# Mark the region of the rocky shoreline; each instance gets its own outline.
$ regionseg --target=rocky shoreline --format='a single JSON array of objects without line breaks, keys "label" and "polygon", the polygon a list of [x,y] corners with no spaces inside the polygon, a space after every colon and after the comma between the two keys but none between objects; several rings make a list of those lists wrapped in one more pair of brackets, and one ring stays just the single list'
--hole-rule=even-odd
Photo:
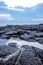
[{"label": "rocky shoreline", "polygon": [[16,38],[14,37],[20,37],[20,38],[25,40],[28,41],[37,41],[42,44],[43,44],[43,24],[39,24],[41,25],[10,25],[4,26],[0,26],[0,38],[4,39],[8,39],[12,37]]},{"label": "rocky shoreline", "polygon": [[[16,45],[16,43],[9,43],[8,45],[0,45],[0,65],[43,65],[43,50],[37,48],[32,46],[24,45],[19,48],[18,48],[18,46]],[[29,42],[36,42],[36,41],[43,45],[43,24],[40,24],[40,25],[7,25],[7,26],[0,26],[0,39],[4,40],[3,39],[7,39],[8,41],[12,37],[16,38],[19,37],[21,40],[24,40]],[[19,41],[19,40],[18,40]],[[20,43],[20,42],[19,43]],[[0,43],[1,44],[1,43]]]}]

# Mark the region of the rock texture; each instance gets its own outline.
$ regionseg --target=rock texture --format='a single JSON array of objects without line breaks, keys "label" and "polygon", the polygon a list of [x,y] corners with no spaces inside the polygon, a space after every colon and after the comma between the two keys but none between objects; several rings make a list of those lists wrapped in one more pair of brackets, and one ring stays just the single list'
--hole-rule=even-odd
[{"label": "rock texture", "polygon": [[[6,51],[4,53],[7,55],[3,57],[2,55],[0,59],[0,63],[1,65],[43,65],[43,62],[42,61],[43,59],[41,61],[41,57],[42,57],[41,52],[40,53],[38,52],[39,49],[37,49],[36,48],[34,49],[33,47],[27,46],[24,45],[24,46],[22,46],[22,47],[13,52],[12,50],[10,50],[10,52],[12,51],[12,53],[10,54],[9,52],[8,55],[6,54]],[[16,48],[14,47],[14,49]],[[11,49],[10,47],[9,49]],[[4,55],[3,52],[2,53]],[[42,51],[42,50],[39,50]],[[35,50],[36,49],[36,51]],[[9,46],[9,45],[8,45]],[[7,48],[8,49],[8,48]],[[9,51],[9,50],[8,50]],[[40,55],[40,56],[39,56]]]},{"label": "rock texture", "polygon": [[[10,43],[7,45],[0,45],[0,65],[43,65],[43,50],[33,47],[31,47],[27,45],[23,45],[22,47],[18,48],[16,44],[17,43]],[[32,42],[35,41],[37,41],[41,44],[43,44],[43,24],[39,24],[41,25],[10,25],[4,26],[0,26],[0,38],[3,39],[10,39],[12,37],[17,38],[15,37],[19,37],[21,39]]]},{"label": "rock texture", "polygon": [[39,24],[41,25],[10,25],[4,26],[0,26],[0,38],[7,39],[11,38],[12,37],[16,38],[14,37],[20,37],[22,39],[29,41],[37,41],[42,44],[43,44],[43,24]]}]

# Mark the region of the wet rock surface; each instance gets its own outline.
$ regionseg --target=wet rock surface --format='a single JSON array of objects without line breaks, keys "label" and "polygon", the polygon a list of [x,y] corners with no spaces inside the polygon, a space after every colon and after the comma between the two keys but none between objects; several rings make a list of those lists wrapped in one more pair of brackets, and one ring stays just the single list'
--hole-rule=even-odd
[{"label": "wet rock surface", "polygon": [[[5,57],[2,57],[0,58],[0,63],[1,65],[43,65],[43,63],[41,59],[42,56],[40,53],[42,52],[39,53],[37,50],[37,48],[35,52],[35,49],[34,48],[27,45],[27,46],[24,45],[24,46],[23,46],[20,48],[12,53],[11,54],[9,53],[10,54],[5,56]],[[40,54],[41,57],[39,57],[39,54]],[[41,52],[42,50],[40,50]],[[15,49],[15,47],[14,48]],[[5,53],[5,54],[7,54]],[[39,49],[38,49],[39,50]],[[11,50],[12,51],[12,50]],[[37,51],[37,52],[36,51]]]},{"label": "wet rock surface", "polygon": [[20,37],[22,39],[29,41],[37,41],[42,44],[43,44],[43,24],[39,24],[41,25],[10,25],[4,26],[0,26],[0,38],[7,39],[11,38],[12,37],[16,38],[14,37]]},{"label": "wet rock surface", "polygon": [[[7,45],[0,45],[0,65],[43,65],[43,50],[36,48],[31,46],[31,47],[27,45],[23,45],[22,47],[18,48],[19,47],[15,44],[17,43],[10,43]],[[39,24],[41,25],[10,25],[4,26],[0,26],[0,39],[7,39],[7,40],[11,38],[12,37],[17,38],[18,37],[23,40],[25,40],[29,42],[35,42],[36,41],[43,45],[43,24]]]},{"label": "wet rock surface", "polygon": [[10,43],[7,47],[7,45],[0,45],[0,57],[4,57],[10,54],[15,52],[16,50],[17,52],[17,47],[15,46],[14,45],[15,44],[11,45]]},{"label": "wet rock surface", "polygon": [[26,46],[25,49],[22,53],[20,58],[16,63],[16,65],[42,65],[41,60],[40,62],[40,58],[36,57],[36,55],[34,49],[30,48],[32,47],[27,47],[27,48],[26,50]]}]

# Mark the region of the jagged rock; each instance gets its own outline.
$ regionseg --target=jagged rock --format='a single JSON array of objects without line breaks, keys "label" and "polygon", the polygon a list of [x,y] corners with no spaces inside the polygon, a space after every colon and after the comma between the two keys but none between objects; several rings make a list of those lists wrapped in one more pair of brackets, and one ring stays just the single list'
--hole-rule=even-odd
[{"label": "jagged rock", "polygon": [[42,44],[43,44],[43,37],[41,38],[35,38],[36,41]]},{"label": "jagged rock", "polygon": [[[33,42],[31,41],[37,41],[43,44],[42,41],[43,43],[43,28],[43,24],[39,24],[41,25],[10,25],[4,26],[0,26],[0,33],[4,33],[2,34],[0,34],[0,38],[6,39],[10,39],[12,37],[21,37],[19,38],[29,41]],[[39,37],[42,38],[42,39],[38,40],[40,39],[36,39]],[[31,38],[31,39],[30,40],[30,38]]]},{"label": "jagged rock", "polygon": [[9,31],[11,32],[6,32],[5,35],[16,35],[17,33],[17,31]]},{"label": "jagged rock", "polygon": [[[43,65],[43,50],[38,49],[33,47],[27,46],[23,46],[20,48],[18,48],[15,42],[15,45],[14,43],[10,43],[7,45],[0,45],[0,65]],[[18,37],[22,39],[30,42],[37,41],[42,44],[43,44],[43,25],[9,25],[5,26],[0,26],[0,38],[7,39],[12,38],[10,37],[15,37],[13,38]],[[19,51],[17,54],[16,51]],[[4,61],[5,59],[6,61]],[[20,52],[19,50],[20,49]],[[16,54],[15,55],[15,53],[16,53]],[[8,60],[6,60],[6,59],[7,59]]]},{"label": "jagged rock", "polygon": [[22,50],[19,50],[15,52],[9,55],[8,55],[1,59],[1,58],[0,57],[1,61],[0,59],[0,64],[3,65],[14,65],[21,51]]},{"label": "jagged rock", "polygon": [[19,36],[25,34],[25,30],[17,30],[17,33]]},{"label": "jagged rock", "polygon": [[28,46],[27,47],[25,46],[22,47],[26,49],[22,52],[22,53],[18,61],[17,60],[15,65],[35,65],[33,64],[38,65],[42,65],[41,60],[40,62],[40,58],[36,57],[36,55],[32,48]]},{"label": "jagged rock", "polygon": [[0,64],[3,65],[35,65],[33,64],[38,65],[42,65],[41,60],[40,62],[40,58],[38,58],[36,54],[34,53],[36,53],[34,49],[35,48],[33,48],[29,46],[23,46],[19,49],[17,49],[19,50],[11,54],[6,56],[0,60]]},{"label": "jagged rock", "polygon": [[43,24],[42,24],[38,25],[38,26],[37,30],[43,32]]},{"label": "jagged rock", "polygon": [[31,42],[32,40],[32,42],[35,41],[34,36],[30,35],[29,35],[25,33],[25,34],[20,36],[20,38],[24,40],[29,41]]},{"label": "jagged rock", "polygon": [[38,31],[31,31],[30,35],[35,37],[35,36],[37,32]]},{"label": "jagged rock", "polygon": [[43,50],[33,47],[36,53],[37,57],[39,57],[43,64]]},{"label": "jagged rock", "polygon": [[5,31],[0,31],[0,35],[5,33]]},{"label": "jagged rock", "polygon": [[18,48],[17,47],[13,47],[13,46],[9,44],[10,45],[0,45],[0,57],[4,57],[10,54],[15,52],[15,50],[16,52]]},{"label": "jagged rock", "polygon": [[15,48],[17,48],[17,44],[15,43],[10,43],[7,45]]},{"label": "jagged rock", "polygon": [[21,25],[21,29],[25,30],[28,31],[26,30],[30,30],[34,31],[35,29],[35,32],[38,27],[38,25]]},{"label": "jagged rock", "polygon": [[38,53],[38,55],[42,62],[43,64],[43,51],[42,51]]},{"label": "jagged rock", "polygon": [[29,31],[25,31],[25,33],[29,34],[28,35],[33,31],[27,30]]},{"label": "jagged rock", "polygon": [[33,64],[38,65],[42,65],[41,61],[39,61],[40,59],[36,57],[34,57],[29,54],[24,52],[24,53],[21,57],[19,61],[16,65],[20,65],[18,64],[23,65],[35,65]]},{"label": "jagged rock", "polygon": [[38,37],[43,37],[43,32],[38,32],[40,33],[36,33],[35,36]]}]

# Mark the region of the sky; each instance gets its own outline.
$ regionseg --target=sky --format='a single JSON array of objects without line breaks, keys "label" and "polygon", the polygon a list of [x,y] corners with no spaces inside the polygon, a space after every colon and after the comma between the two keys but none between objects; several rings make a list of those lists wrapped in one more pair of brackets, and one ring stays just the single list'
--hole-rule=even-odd
[{"label": "sky", "polygon": [[13,25],[21,25],[24,24],[22,25],[27,24],[43,24],[43,0],[0,0],[0,25],[10,25],[8,24]]}]

